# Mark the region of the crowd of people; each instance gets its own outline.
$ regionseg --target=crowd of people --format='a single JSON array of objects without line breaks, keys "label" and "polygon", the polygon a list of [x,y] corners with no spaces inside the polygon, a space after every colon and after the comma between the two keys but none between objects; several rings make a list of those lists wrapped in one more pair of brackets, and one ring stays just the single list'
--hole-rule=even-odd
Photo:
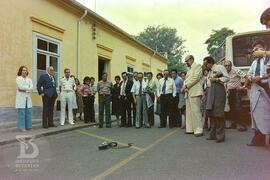
[{"label": "crowd of people", "polygon": [[[203,59],[203,65],[196,63],[194,57],[191,55],[186,56],[185,61],[188,68],[188,72],[179,72],[175,69],[171,70],[164,70],[163,73],[158,73],[155,79],[152,72],[147,72],[147,77],[141,72],[134,72],[133,77],[129,78],[127,72],[123,72],[114,78],[115,83],[109,80],[107,72],[102,74],[102,79],[95,85],[95,78],[86,76],[81,85],[80,80],[71,75],[70,69],[66,68],[59,84],[61,113],[60,118],[60,125],[64,126],[66,119],[71,126],[78,120],[84,120],[85,123],[91,123],[96,122],[95,113],[95,100],[98,95],[98,122],[99,128],[111,128],[111,116],[115,115],[119,127],[152,128],[156,122],[155,114],[159,115],[160,124],[158,128],[166,128],[168,123],[169,128],[180,127],[186,130],[185,134],[192,134],[196,137],[204,136],[204,129],[209,130],[207,140],[214,140],[218,143],[225,141],[225,119],[230,119],[232,122],[229,128],[236,128],[240,131],[247,131],[246,125],[241,117],[242,110],[241,105],[241,93],[251,84],[250,99],[252,126],[255,130],[255,134],[252,140],[248,145],[252,146],[263,145],[267,144],[267,138],[270,133],[270,90],[269,86],[270,68],[270,52],[266,50],[266,44],[262,39],[252,44],[254,60],[248,73],[244,73],[235,67],[232,67],[232,62],[227,59],[223,65],[215,64],[215,60],[212,57],[208,56]],[[17,86],[16,107],[18,110],[18,128],[22,131],[31,130],[32,126],[32,108],[31,93],[33,89],[33,84],[31,80],[28,76],[28,70],[26,66],[21,66],[18,72],[16,82]],[[53,117],[54,105],[58,95],[56,88],[56,80],[54,77],[54,70],[52,66],[47,68],[47,73],[40,76],[37,85],[37,90],[42,99],[43,104],[42,123],[43,128],[56,127],[53,121]],[[261,22],[270,28],[270,9],[266,9],[261,18]],[[242,78],[246,79],[243,86],[241,82]],[[225,118],[225,111],[230,115]]]}]

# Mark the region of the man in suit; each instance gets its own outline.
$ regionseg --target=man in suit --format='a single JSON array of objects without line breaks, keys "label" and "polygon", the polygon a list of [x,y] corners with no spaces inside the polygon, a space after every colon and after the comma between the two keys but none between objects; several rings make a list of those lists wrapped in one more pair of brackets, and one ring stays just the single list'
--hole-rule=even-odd
[{"label": "man in suit", "polygon": [[[131,89],[133,85],[133,81],[129,79],[126,72],[122,72],[121,77],[122,75],[122,81],[120,84],[121,89],[120,90],[120,95],[121,111],[121,127],[132,127],[131,112],[132,96]],[[127,121],[126,116],[128,116],[128,120]]]},{"label": "man in suit", "polygon": [[189,134],[193,134],[196,136],[194,137],[199,137],[203,135],[202,114],[200,110],[200,106],[201,104],[200,100],[203,93],[202,87],[200,81],[202,74],[202,69],[200,64],[196,64],[194,61],[194,57],[192,55],[188,55],[185,59],[185,62],[190,69],[187,73],[186,78],[184,82],[184,86],[182,87],[182,91],[187,93],[186,94],[186,133]]},{"label": "man in suit", "polygon": [[54,127],[56,127],[53,122],[53,112],[55,101],[58,95],[57,96],[56,86],[56,82],[53,76],[54,74],[54,68],[51,66],[47,68],[47,73],[40,76],[39,80],[37,84],[37,89],[39,94],[42,98],[43,106],[43,111],[42,124],[43,128]]}]

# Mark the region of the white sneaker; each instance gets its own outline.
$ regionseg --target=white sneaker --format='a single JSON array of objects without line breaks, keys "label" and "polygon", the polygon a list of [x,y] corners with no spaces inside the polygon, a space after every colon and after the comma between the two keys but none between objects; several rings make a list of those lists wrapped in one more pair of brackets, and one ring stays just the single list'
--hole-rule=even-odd
[{"label": "white sneaker", "polygon": [[73,122],[69,122],[70,125],[74,125],[76,123]]},{"label": "white sneaker", "polygon": [[59,125],[64,126],[64,124],[62,123]]}]

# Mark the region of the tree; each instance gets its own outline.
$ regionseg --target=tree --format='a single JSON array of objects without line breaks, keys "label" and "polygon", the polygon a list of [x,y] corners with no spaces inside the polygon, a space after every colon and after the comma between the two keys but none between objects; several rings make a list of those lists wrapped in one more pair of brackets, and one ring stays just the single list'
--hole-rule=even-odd
[{"label": "tree", "polygon": [[170,70],[176,68],[179,72],[186,71],[186,68],[182,61],[183,54],[185,53],[185,46],[182,44],[186,41],[182,39],[182,37],[177,37],[177,31],[176,29],[161,25],[157,25],[159,26],[149,26],[142,32],[137,36],[135,36],[135,38],[144,44],[157,52],[161,54],[163,54],[167,53],[168,61],[168,69]]},{"label": "tree", "polygon": [[206,45],[207,43],[207,50],[210,55],[219,47],[219,45],[225,41],[226,37],[230,36],[231,35],[235,34],[236,33],[232,30],[226,27],[224,27],[219,30],[212,30],[212,34],[210,36],[205,42]]}]

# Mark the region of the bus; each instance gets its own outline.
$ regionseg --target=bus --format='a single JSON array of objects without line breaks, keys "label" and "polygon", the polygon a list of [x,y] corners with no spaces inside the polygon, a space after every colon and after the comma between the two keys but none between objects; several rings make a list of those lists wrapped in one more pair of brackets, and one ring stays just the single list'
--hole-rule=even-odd
[{"label": "bus", "polygon": [[[270,30],[258,30],[260,31],[255,31],[240,33],[235,34],[227,37],[225,41],[217,48],[211,56],[215,59],[215,63],[218,64],[224,65],[224,60],[228,60],[232,62],[232,66],[237,68],[247,73],[252,63],[253,59],[251,56],[252,48],[252,44],[256,41],[261,40],[265,42],[267,50],[269,50],[270,48]],[[249,97],[249,90],[243,92],[242,97],[242,102],[243,115],[246,115],[245,119],[250,119],[249,112],[248,114],[250,108]],[[244,84],[245,79],[241,80]]]}]

